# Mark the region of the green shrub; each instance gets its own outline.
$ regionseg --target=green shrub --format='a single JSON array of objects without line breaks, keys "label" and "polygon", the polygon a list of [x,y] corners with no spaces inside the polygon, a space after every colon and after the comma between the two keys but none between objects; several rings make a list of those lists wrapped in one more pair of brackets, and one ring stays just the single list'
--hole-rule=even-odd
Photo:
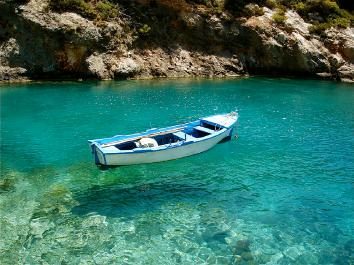
[{"label": "green shrub", "polygon": [[335,18],[337,19],[330,20],[330,23],[334,26],[340,27],[342,28],[346,28],[350,26],[350,20],[346,18]]},{"label": "green shrub", "polygon": [[264,15],[264,11],[262,7],[256,7],[254,10],[254,15],[256,16],[260,16]]},{"label": "green shrub", "polygon": [[[295,10],[307,21],[308,21],[314,24],[309,28],[310,33],[317,34],[321,36],[325,36],[325,30],[332,27],[340,27],[344,28],[348,27],[352,23],[354,23],[354,15],[345,10],[340,8],[335,0],[311,0],[313,1],[305,0],[279,0],[275,2],[277,0],[267,0],[266,4],[273,3],[277,4],[277,8],[281,7],[285,8],[290,8]],[[277,23],[284,24],[285,19],[281,12],[277,12],[272,16],[273,20]]]},{"label": "green shrub", "polygon": [[218,14],[219,15],[223,13],[223,8],[219,6],[215,6],[217,7],[212,7],[212,13],[214,14]]},{"label": "green shrub", "polygon": [[336,27],[347,28],[350,24],[350,20],[349,20],[345,18],[337,18],[335,19],[331,19],[327,22],[323,23],[316,23],[309,27],[309,32],[312,34],[316,34],[322,37],[326,36],[325,31],[328,29],[332,27]]},{"label": "green shrub", "polygon": [[323,37],[327,34],[325,34],[325,30],[331,27],[332,26],[328,23],[316,23],[312,25],[309,28],[309,33],[318,35],[322,37]]},{"label": "green shrub", "polygon": [[277,2],[274,0],[266,0],[265,5],[270,8],[272,9],[276,7],[277,6]]},{"label": "green shrub", "polygon": [[272,16],[273,21],[278,24],[282,24],[281,25],[285,24],[286,17],[284,17],[286,16],[278,13],[274,13]]},{"label": "green shrub", "polygon": [[331,0],[316,0],[312,1],[301,1],[291,6],[296,10],[305,18],[309,19],[309,14],[314,13],[316,13],[320,15],[323,19],[328,20],[329,15],[330,16],[339,17],[347,17],[351,16],[348,12],[344,10],[339,8],[338,4],[335,1]]},{"label": "green shrub", "polygon": [[285,8],[277,8],[277,10],[272,16],[272,20],[276,23],[282,25],[284,25],[286,20],[285,12]]},{"label": "green shrub", "polygon": [[117,16],[119,11],[117,5],[112,3],[107,0],[99,1],[94,4],[88,0],[50,0],[49,8],[54,11],[59,12],[74,12],[84,17],[92,19],[98,19],[107,20],[113,18]]},{"label": "green shrub", "polygon": [[145,24],[144,23],[143,27],[139,28],[138,31],[141,35],[148,35],[150,33],[151,29],[151,27],[149,25]]},{"label": "green shrub", "polygon": [[91,5],[83,0],[51,0],[49,4],[49,8],[54,11],[61,12],[74,12],[79,14],[83,16],[84,17],[91,18],[95,18],[97,17],[97,13]]},{"label": "green shrub", "polygon": [[294,9],[299,13],[303,13],[306,7],[306,4],[303,2],[298,2],[292,5],[293,10]]},{"label": "green shrub", "polygon": [[96,4],[96,7],[95,7],[100,17],[101,18],[105,20],[116,17],[118,14],[118,10],[117,6],[107,1],[101,1]]},{"label": "green shrub", "polygon": [[243,13],[246,17],[257,16],[261,16],[265,13],[264,12],[263,8],[258,6],[259,5],[253,4],[249,4],[247,5],[246,5],[243,11]]}]

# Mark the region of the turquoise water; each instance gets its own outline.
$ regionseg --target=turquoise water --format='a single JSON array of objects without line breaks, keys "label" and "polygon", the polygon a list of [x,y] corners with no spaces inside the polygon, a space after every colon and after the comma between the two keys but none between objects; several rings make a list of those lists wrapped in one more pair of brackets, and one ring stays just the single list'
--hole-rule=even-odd
[{"label": "turquoise water", "polygon": [[[306,80],[250,78],[237,80],[169,80],[147,81],[38,83],[0,86],[1,104],[0,252],[0,264],[354,264],[354,85]],[[86,141],[90,139],[140,131],[153,127],[167,126],[192,120],[202,116],[232,111],[239,110],[238,139],[218,145],[206,153],[178,160],[154,164],[122,167],[100,171],[94,164]]]}]

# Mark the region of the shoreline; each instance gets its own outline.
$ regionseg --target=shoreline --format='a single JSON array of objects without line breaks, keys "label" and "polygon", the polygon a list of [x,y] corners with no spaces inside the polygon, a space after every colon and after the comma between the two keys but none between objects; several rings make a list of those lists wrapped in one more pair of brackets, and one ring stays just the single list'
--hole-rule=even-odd
[{"label": "shoreline", "polygon": [[248,74],[240,75],[212,76],[189,76],[171,77],[167,76],[139,77],[128,78],[114,79],[101,79],[93,77],[87,78],[54,78],[32,79],[18,79],[4,80],[0,80],[0,85],[13,84],[33,83],[50,82],[86,82],[91,81],[96,82],[108,82],[136,80],[136,81],[151,80],[181,80],[185,79],[194,80],[202,79],[209,80],[215,79],[216,80],[237,79],[254,78],[290,79],[311,80],[325,81],[329,81],[339,83],[353,84],[354,80],[348,79],[341,79],[339,80],[333,77],[324,77],[318,76],[300,75],[302,76],[294,75],[274,75],[260,74],[254,75]]},{"label": "shoreline", "polygon": [[[145,20],[133,12],[129,21],[123,14],[112,19],[98,23],[91,19],[72,12],[55,12],[47,9],[46,4],[36,0],[32,0],[27,4],[18,6],[8,3],[4,5],[6,29],[3,33],[3,40],[0,44],[0,82],[11,83],[17,82],[21,83],[36,80],[116,80],[170,78],[220,78],[239,76],[261,76],[303,78],[326,80],[339,80],[345,82],[354,82],[354,28],[350,25],[345,28],[335,27],[327,28],[324,36],[314,34],[311,30],[313,25],[294,10],[289,9],[284,14],[283,24],[275,23],[274,18],[278,9],[253,5],[247,8],[262,11],[243,16],[235,16],[226,11],[220,13],[206,12],[196,9],[189,10],[168,8],[163,3],[152,8],[143,3],[133,8],[140,8],[150,17],[162,17],[166,19],[165,23],[159,23],[155,20]],[[140,28],[145,25],[146,32]],[[142,24],[137,24],[142,19]]]}]

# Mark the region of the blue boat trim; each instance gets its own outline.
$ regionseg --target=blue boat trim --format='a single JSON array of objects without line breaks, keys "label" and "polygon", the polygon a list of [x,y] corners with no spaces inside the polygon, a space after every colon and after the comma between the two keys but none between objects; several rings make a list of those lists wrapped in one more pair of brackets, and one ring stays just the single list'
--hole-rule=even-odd
[{"label": "blue boat trim", "polygon": [[[145,161],[157,162],[172,159],[175,154],[183,154],[183,151],[176,151],[180,148],[195,144],[197,149],[186,149],[193,150],[192,154],[198,153],[198,147],[203,151],[209,150],[213,145],[230,140],[233,132],[233,128],[238,118],[237,112],[231,114],[224,114],[211,116],[188,123],[158,129],[154,128],[141,133],[136,133],[128,135],[118,135],[108,138],[89,140],[96,164],[108,165],[119,165],[119,163],[128,164],[139,160],[141,164]],[[136,157],[134,154],[155,153],[166,151],[167,150],[177,150],[174,152],[168,152],[166,157],[156,156],[149,160],[149,155],[145,158],[141,156]],[[150,141],[151,147],[139,147],[143,140]],[[209,145],[198,144],[210,141],[214,144],[206,149],[204,147]],[[117,161],[116,155],[126,155],[126,157],[122,156]],[[219,139],[217,141],[213,140],[215,138]],[[187,153],[183,156],[191,155]]]},{"label": "blue boat trim", "polygon": [[89,140],[90,143],[94,142],[99,144],[100,145],[101,145],[112,142],[117,141],[123,140],[135,137],[142,137],[146,136],[150,134],[162,132],[175,129],[182,127],[191,127],[199,121],[197,121],[193,122],[184,124],[167,127],[158,129],[151,129],[140,133],[136,133],[128,135],[118,135],[108,138],[103,138],[99,139]]},{"label": "blue boat trim", "polygon": [[[159,149],[157,150],[148,149],[134,150],[135,151],[131,150],[125,152],[121,152],[123,151],[117,149],[117,152],[106,152],[103,150],[98,146],[97,146],[103,154],[110,155],[124,155],[140,153],[154,152],[158,152],[163,150],[177,148],[188,145],[202,142],[207,141],[214,138],[218,136],[225,131],[221,130],[220,129],[219,133],[207,138],[194,141],[183,142],[182,144]],[[232,131],[231,129],[230,133]]]}]

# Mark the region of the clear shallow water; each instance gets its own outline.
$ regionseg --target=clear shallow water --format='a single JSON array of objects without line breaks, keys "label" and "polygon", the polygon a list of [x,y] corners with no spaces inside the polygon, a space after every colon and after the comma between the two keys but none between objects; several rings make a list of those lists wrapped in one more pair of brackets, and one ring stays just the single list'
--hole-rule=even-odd
[{"label": "clear shallow water", "polygon": [[[179,80],[65,83],[40,83],[0,86],[1,105],[0,251],[0,264],[26,263],[73,264],[354,264],[354,86],[329,82],[251,78],[238,80]],[[178,160],[155,164],[124,167],[101,171],[94,166],[86,140],[125,132],[131,133],[149,128],[172,125],[210,114],[227,112],[239,109],[238,139],[218,145],[206,153]]]}]

